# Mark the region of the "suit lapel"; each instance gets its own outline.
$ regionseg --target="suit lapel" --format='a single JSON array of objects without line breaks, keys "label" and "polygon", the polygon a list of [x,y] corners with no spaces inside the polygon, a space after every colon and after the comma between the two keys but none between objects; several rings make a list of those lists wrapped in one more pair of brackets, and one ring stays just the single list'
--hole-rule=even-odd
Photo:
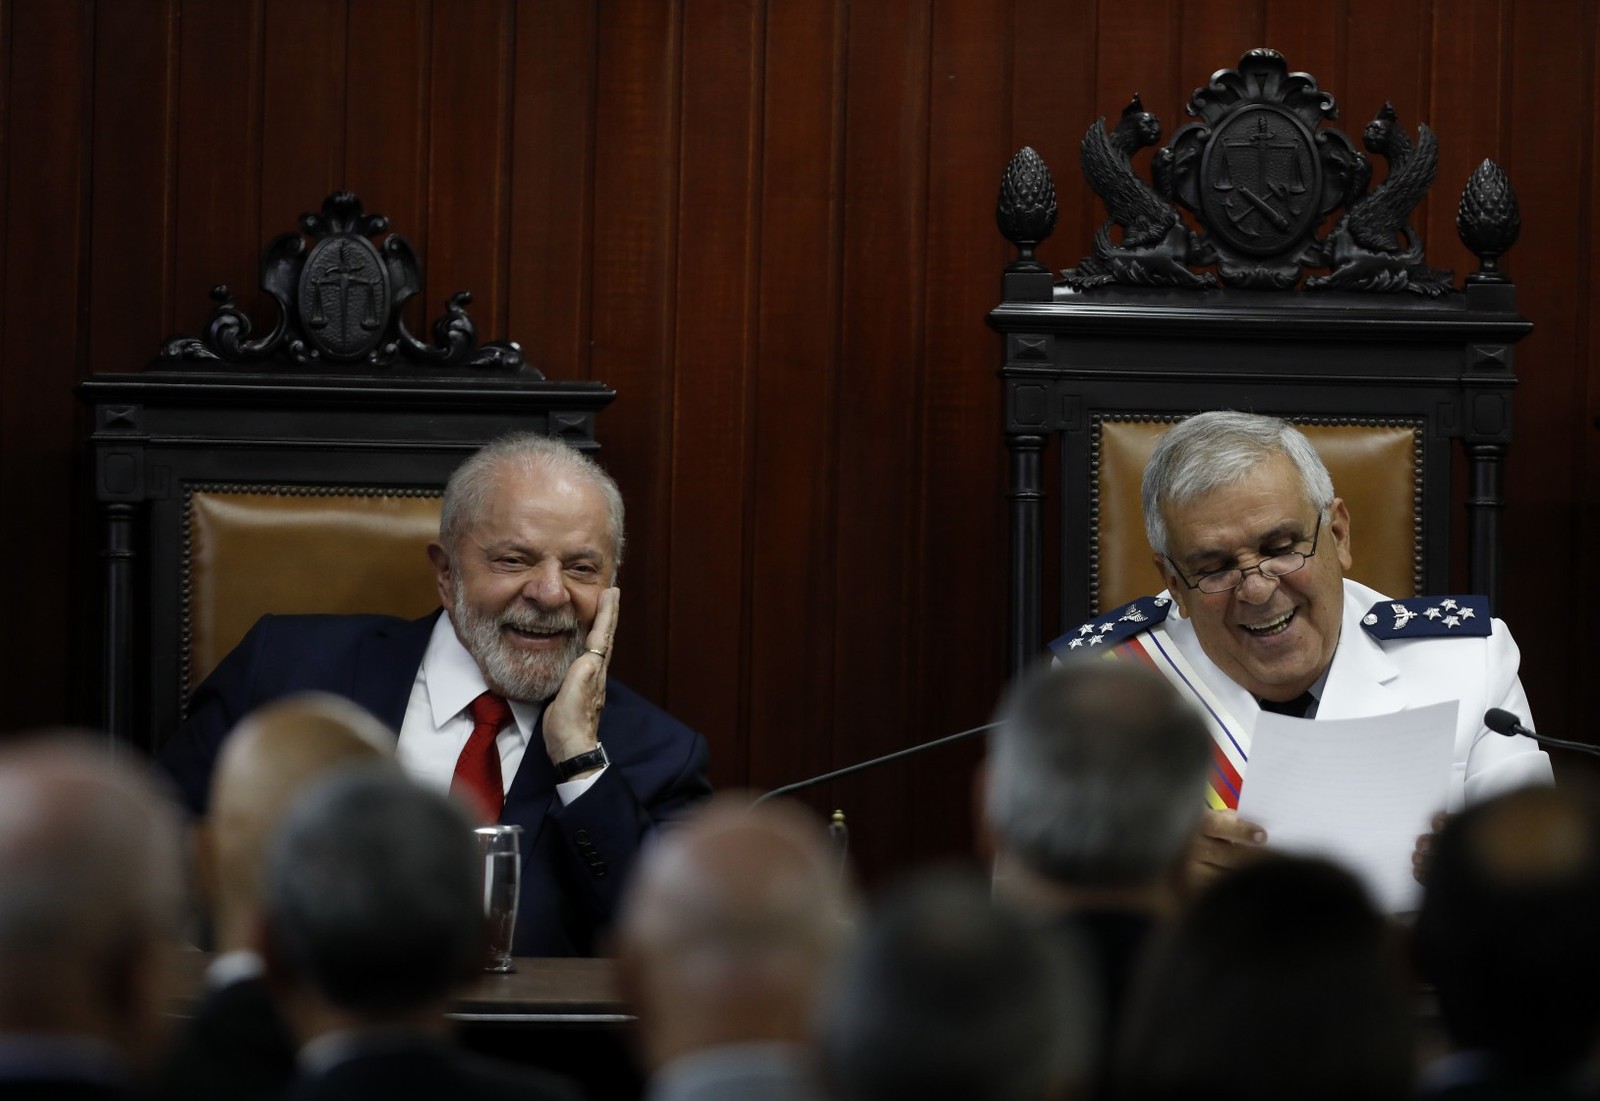
[{"label": "suit lapel", "polygon": [[553,801],[558,799],[555,789],[557,777],[544,746],[542,731],[544,712],[542,707],[529,736],[529,741],[507,794],[500,818],[501,823],[523,825],[525,844],[531,847],[546,819]]},{"label": "suit lapel", "polygon": [[364,641],[357,653],[352,673],[349,697],[370,711],[397,733],[402,725],[412,688],[436,621],[443,609],[421,619],[400,623],[377,632]]}]

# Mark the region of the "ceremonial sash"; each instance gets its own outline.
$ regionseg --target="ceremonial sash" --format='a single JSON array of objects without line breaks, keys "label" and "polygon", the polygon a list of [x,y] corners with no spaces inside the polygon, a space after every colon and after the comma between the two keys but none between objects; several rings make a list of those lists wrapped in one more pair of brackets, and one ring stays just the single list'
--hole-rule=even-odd
[{"label": "ceremonial sash", "polygon": [[1227,710],[1171,640],[1163,626],[1134,634],[1106,650],[1103,656],[1109,660],[1137,661],[1161,674],[1200,709],[1212,739],[1212,765],[1208,778],[1208,805],[1214,809],[1236,809],[1248,758],[1249,735],[1244,725]]}]

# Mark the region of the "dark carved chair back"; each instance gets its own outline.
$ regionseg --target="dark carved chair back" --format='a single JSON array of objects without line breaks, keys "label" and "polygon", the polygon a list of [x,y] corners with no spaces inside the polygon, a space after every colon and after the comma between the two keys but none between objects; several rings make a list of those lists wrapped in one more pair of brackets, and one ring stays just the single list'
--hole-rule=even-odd
[{"label": "dark carved chair back", "polygon": [[[1019,254],[1002,275],[1002,300],[988,320],[1002,336],[1011,533],[1009,664],[1018,670],[1059,630],[1152,589],[1156,579],[1138,508],[1138,479],[1160,427],[1197,411],[1230,408],[1282,416],[1305,425],[1351,506],[1356,559],[1351,575],[1394,595],[1450,589],[1452,532],[1466,527],[1469,587],[1498,603],[1501,464],[1511,439],[1512,347],[1532,326],[1516,312],[1514,288],[1497,266],[1519,231],[1515,197],[1502,171],[1486,160],[1461,195],[1458,231],[1481,265],[1460,287],[1428,265],[1409,214],[1431,185],[1437,161],[1436,139],[1424,125],[1413,142],[1387,103],[1362,132],[1363,152],[1337,128],[1333,97],[1271,50],[1256,50],[1194,92],[1187,109],[1195,119],[1154,153],[1148,182],[1132,165],[1133,154],[1160,141],[1160,121],[1135,97],[1111,132],[1101,120],[1088,129],[1079,152],[1085,180],[1103,201],[1110,217],[1077,267],[1055,275],[1034,254],[1056,223],[1055,192],[1048,168],[1031,148],[1014,157],[1002,181],[997,217]],[[1046,526],[1059,531],[1055,616],[1044,610]],[[1464,452],[1469,484],[1465,525],[1453,506],[1451,464]],[[1045,507],[1047,455],[1059,464],[1059,511],[1051,525]],[[1387,157],[1390,172],[1374,189],[1369,155]]]},{"label": "dark carved chair back", "polygon": [[463,291],[451,297],[429,344],[408,333],[401,310],[422,288],[418,257],[397,233],[373,242],[389,225],[381,216],[363,214],[356,197],[340,193],[300,221],[311,240],[287,233],[266,247],[262,284],[280,312],[265,336],[251,339],[252,325],[223,286],[205,337],[170,339],[157,362],[141,372],[97,374],[81,384],[81,397],[94,408],[93,469],[103,535],[105,606],[99,721],[113,735],[153,750],[178,726],[189,693],[262,613],[374,612],[416,616],[438,606],[424,547],[437,529],[439,495],[452,470],[482,443],[512,431],[539,431],[593,450],[595,417],[616,395],[600,382],[551,382],[525,363],[516,344],[479,345]]}]

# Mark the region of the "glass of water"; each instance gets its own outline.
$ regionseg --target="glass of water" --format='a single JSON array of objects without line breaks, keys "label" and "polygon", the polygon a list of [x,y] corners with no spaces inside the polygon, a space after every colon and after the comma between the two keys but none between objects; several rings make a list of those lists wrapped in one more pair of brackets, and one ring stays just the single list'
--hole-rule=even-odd
[{"label": "glass of water", "polygon": [[520,892],[521,862],[520,845],[523,828],[518,825],[493,825],[479,828],[475,831],[484,861],[483,895],[488,937],[485,971],[501,973],[512,971],[512,947]]}]

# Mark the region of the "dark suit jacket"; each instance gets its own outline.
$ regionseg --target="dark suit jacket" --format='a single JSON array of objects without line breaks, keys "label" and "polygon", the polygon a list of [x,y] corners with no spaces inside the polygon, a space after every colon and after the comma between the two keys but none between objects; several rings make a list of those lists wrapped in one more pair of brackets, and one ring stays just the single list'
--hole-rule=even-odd
[{"label": "dark suit jacket", "polygon": [[[609,925],[624,880],[646,832],[710,794],[705,739],[611,677],[598,733],[612,764],[580,798],[564,808],[555,792],[557,777],[536,729],[507,795],[500,822],[523,826],[523,880],[513,952],[531,957],[592,954],[598,934]],[[439,612],[414,622],[383,616],[264,616],[195,692],[187,720],[159,756],[192,811],[204,815],[213,764],[222,741],[246,712],[294,692],[317,690],[343,695],[365,707],[396,731],[400,728],[414,681],[437,617]]]},{"label": "dark suit jacket", "polygon": [[298,1079],[286,1095],[289,1101],[428,1101],[580,1101],[576,1088],[552,1076],[470,1055],[442,1044],[420,1044],[416,1047],[354,1056],[321,1073]]},{"label": "dark suit jacket", "polygon": [[256,1101],[280,1096],[294,1071],[296,1046],[276,1008],[264,980],[254,977],[233,981],[208,992],[191,1020],[184,1022],[150,1092],[165,1101],[205,1101],[223,1096],[235,1101]]}]

